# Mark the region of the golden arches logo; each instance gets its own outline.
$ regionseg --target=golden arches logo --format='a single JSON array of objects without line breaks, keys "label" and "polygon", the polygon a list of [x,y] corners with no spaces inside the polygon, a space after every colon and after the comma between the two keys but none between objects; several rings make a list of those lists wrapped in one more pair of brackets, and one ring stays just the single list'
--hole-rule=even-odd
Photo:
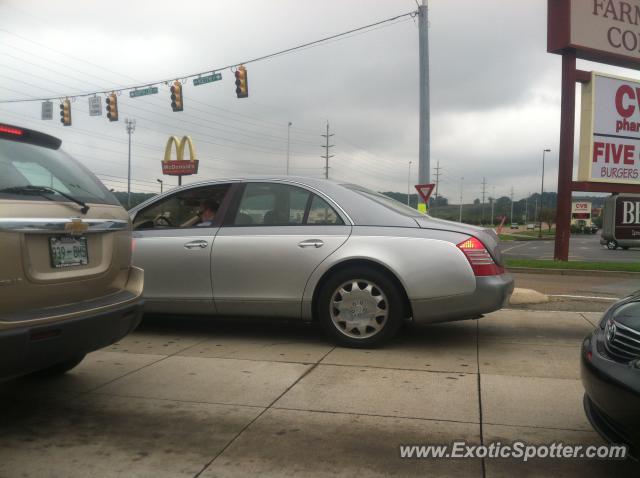
[{"label": "golden arches logo", "polygon": [[[180,139],[175,136],[170,136],[166,144],[164,158],[162,162],[162,168],[163,174],[168,175],[179,176],[197,174],[199,161],[196,157],[195,147],[190,136],[184,136]],[[185,146],[189,146],[189,160],[184,160]],[[171,159],[174,144],[176,151],[176,160]]]}]

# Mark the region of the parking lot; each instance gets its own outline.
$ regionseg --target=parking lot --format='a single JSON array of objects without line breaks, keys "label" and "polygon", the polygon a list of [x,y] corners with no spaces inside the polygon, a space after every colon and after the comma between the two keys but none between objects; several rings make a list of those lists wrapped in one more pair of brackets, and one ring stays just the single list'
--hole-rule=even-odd
[{"label": "parking lot", "polygon": [[[625,250],[619,248],[615,250],[609,250],[604,246],[600,245],[600,233],[596,234],[573,234],[570,239],[569,259],[579,261],[612,262],[616,262],[635,263],[640,261],[640,249],[636,248]],[[505,257],[521,259],[542,259],[551,260],[554,256],[554,240],[541,240],[521,241],[506,241],[501,243],[501,250]]]},{"label": "parking lot", "polygon": [[91,354],[77,369],[58,379],[25,378],[0,385],[3,430],[0,436],[0,477],[44,477],[131,476],[149,477],[286,476],[447,476],[484,477],[515,476],[638,476],[629,462],[536,459],[527,463],[504,459],[400,459],[399,445],[447,444],[459,439],[474,444],[522,440],[531,443],[603,444],[584,416],[578,362],[580,341],[594,326],[600,313],[530,311],[503,310],[478,320],[423,327],[408,327],[390,346],[375,350],[338,349],[325,340],[317,327],[297,324],[148,318],[136,332],[110,348]]}]

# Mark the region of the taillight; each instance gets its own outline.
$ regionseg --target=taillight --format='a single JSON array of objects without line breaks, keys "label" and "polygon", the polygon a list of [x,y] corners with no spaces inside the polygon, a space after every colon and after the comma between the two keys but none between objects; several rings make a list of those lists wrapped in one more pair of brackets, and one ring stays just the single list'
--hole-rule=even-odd
[{"label": "taillight", "polygon": [[474,237],[469,237],[468,239],[458,244],[457,247],[464,253],[470,264],[475,275],[476,276],[483,276],[498,275],[504,273],[504,268],[497,265],[481,241]]},{"label": "taillight", "polygon": [[11,127],[4,125],[0,125],[0,133],[4,133],[19,136],[23,135],[23,130],[17,128]]}]

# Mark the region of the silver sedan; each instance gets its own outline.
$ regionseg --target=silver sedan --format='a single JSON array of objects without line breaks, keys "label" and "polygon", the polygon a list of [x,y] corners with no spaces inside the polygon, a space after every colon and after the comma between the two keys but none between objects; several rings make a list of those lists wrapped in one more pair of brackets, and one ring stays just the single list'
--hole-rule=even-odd
[{"label": "silver sedan", "polygon": [[129,211],[134,225],[133,263],[145,270],[145,310],[149,312],[230,316],[284,317],[319,322],[330,336],[341,345],[360,347],[376,346],[390,339],[406,319],[419,323],[430,323],[478,317],[503,307],[513,289],[513,280],[503,267],[494,231],[429,217],[385,196],[356,185],[308,178],[265,177],[202,182],[187,185],[151,199]]}]

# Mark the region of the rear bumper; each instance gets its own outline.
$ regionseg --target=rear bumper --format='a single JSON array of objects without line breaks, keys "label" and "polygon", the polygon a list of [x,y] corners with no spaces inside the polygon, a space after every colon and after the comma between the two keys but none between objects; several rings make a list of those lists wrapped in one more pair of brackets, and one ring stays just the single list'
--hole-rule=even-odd
[{"label": "rear bumper", "polygon": [[122,306],[101,314],[71,319],[46,325],[30,327],[22,327],[0,332],[0,381],[33,372],[70,359],[75,356],[91,352],[116,342],[136,328],[142,317],[143,302],[140,300],[131,305]]},{"label": "rear bumper", "polygon": [[473,294],[426,300],[411,300],[414,323],[422,324],[474,318],[486,313],[492,312],[500,309],[506,305],[514,289],[514,280],[508,272],[500,275],[480,277],[476,277],[476,288]]},{"label": "rear bumper", "polygon": [[583,341],[581,353],[581,377],[585,392],[584,406],[587,417],[594,428],[604,439],[612,443],[628,444],[632,456],[637,457],[640,451],[640,370],[633,367],[626,363],[619,363],[607,357],[604,347],[604,332],[599,328]]},{"label": "rear bumper", "polygon": [[118,294],[67,306],[2,316],[0,322],[0,381],[33,372],[107,346],[119,340],[137,327],[142,317],[143,307],[142,293],[143,271],[132,266],[126,288]]}]

